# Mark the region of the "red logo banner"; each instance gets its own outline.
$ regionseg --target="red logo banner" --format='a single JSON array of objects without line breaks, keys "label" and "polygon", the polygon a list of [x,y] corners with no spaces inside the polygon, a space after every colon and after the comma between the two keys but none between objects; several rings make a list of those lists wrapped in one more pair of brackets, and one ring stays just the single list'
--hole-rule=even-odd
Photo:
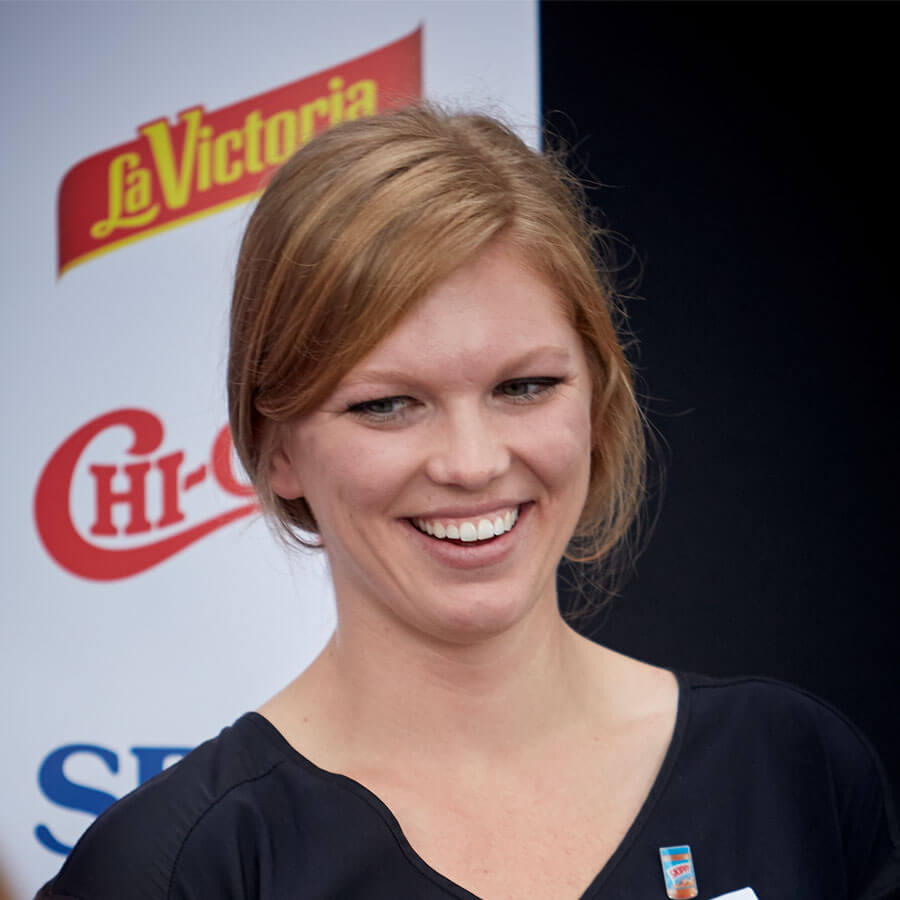
[{"label": "red logo banner", "polygon": [[[116,580],[138,574],[170,557],[211,532],[258,509],[252,487],[239,481],[232,468],[232,445],[227,425],[215,437],[209,461],[181,475],[184,451],[153,456],[163,443],[164,427],[158,416],[142,409],[122,409],[99,416],[78,429],[57,448],[43,470],[35,492],[34,512],[38,533],[48,553],[63,568],[77,576],[100,581]],[[94,463],[89,466],[95,503],[89,534],[106,539],[121,535],[144,536],[150,539],[135,546],[117,548],[94,543],[82,536],[76,526],[70,506],[74,473],[89,444],[106,430],[123,426],[132,433],[132,442],[126,454],[134,460],[123,465]],[[188,525],[181,504],[184,493],[205,481],[210,474],[218,488],[242,501],[240,505],[200,522]],[[151,520],[148,511],[148,492],[156,486],[160,513]],[[113,508],[126,509],[129,521],[122,528],[113,523]],[[117,475],[129,485],[126,489],[115,489],[112,482]],[[170,532],[168,536],[152,539],[160,529]],[[173,527],[185,524],[172,533]]]},{"label": "red logo banner", "polygon": [[109,250],[244,201],[259,193],[274,170],[314,135],[339,123],[401,106],[421,97],[421,28],[406,37],[353,60],[217,110],[207,111],[200,104],[180,112],[174,125],[165,117],[138,127],[138,138],[89,157],[73,166],[63,178],[58,197],[58,276],[76,265]]}]

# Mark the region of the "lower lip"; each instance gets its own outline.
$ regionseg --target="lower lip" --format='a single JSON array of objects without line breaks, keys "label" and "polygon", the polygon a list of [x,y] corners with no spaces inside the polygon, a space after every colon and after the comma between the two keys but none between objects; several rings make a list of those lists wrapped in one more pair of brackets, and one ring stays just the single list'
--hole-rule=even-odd
[{"label": "lower lip", "polygon": [[427,535],[417,529],[408,519],[404,521],[412,535],[434,559],[447,566],[460,569],[475,569],[495,565],[506,559],[512,551],[532,505],[530,502],[519,506],[519,514],[516,522],[511,530],[486,541],[462,542],[453,540],[437,539]]}]

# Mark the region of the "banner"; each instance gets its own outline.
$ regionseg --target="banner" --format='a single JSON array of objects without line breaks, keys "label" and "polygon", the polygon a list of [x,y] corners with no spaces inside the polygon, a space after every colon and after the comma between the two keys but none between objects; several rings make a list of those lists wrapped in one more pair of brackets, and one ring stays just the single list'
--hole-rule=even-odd
[{"label": "banner", "polygon": [[534,2],[441,3],[414,1],[399,3],[0,3],[3,140],[0,341],[6,372],[2,398],[4,471],[0,656],[6,736],[0,751],[0,891],[24,900],[57,871],[70,847],[100,811],[279,690],[317,655],[334,627],[333,597],[324,557],[314,551],[289,551],[269,532],[236,461],[227,428],[224,379],[231,281],[240,239],[254,200],[277,166],[325,128],[422,98],[502,115],[533,145],[538,141],[537,11]]},{"label": "banner", "polygon": [[407,37],[348,62],[211,112],[198,105],[180,112],[176,125],[164,117],[139,127],[136,139],[96,154],[75,165],[64,177],[59,194],[59,274],[72,266],[121,245],[254,197],[281,163],[326,128],[413,101],[421,97],[421,27]]}]

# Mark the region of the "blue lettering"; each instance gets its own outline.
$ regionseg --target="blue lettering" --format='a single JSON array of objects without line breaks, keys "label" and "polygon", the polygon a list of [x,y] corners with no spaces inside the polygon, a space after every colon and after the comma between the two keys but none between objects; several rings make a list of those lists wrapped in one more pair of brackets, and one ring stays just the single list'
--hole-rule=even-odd
[{"label": "blue lettering", "polygon": [[[117,773],[119,766],[118,756],[112,751],[100,746],[86,744],[62,746],[49,754],[39,769],[38,782],[42,791],[49,800],[63,807],[98,815],[115,801],[115,797],[103,791],[74,783],[67,778],[64,771],[64,764],[69,757],[78,753],[88,753],[99,757],[111,773]],[[56,839],[45,825],[38,825],[34,831],[39,842],[51,851],[65,854],[72,849]]]}]

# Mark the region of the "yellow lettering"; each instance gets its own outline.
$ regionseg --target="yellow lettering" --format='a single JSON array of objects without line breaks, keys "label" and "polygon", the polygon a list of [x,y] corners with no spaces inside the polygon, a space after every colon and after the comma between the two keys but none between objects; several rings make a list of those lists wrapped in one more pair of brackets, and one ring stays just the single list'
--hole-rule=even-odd
[{"label": "yellow lettering", "polygon": [[261,173],[265,167],[260,152],[260,132],[263,126],[261,114],[258,110],[253,110],[245,119],[245,124],[244,128],[246,137],[245,166],[248,173]]},{"label": "yellow lettering", "polygon": [[131,215],[142,212],[150,206],[151,189],[150,174],[146,169],[140,167],[129,172],[125,177],[125,185],[124,206],[125,212]]},{"label": "yellow lettering", "polygon": [[105,238],[118,228],[139,228],[151,222],[159,214],[159,204],[150,205],[151,193],[149,171],[140,165],[140,156],[133,152],[119,155],[113,159],[108,168],[107,218],[96,222],[90,228],[90,235],[96,239]]},{"label": "yellow lettering", "polygon": [[189,202],[199,133],[203,113],[202,106],[181,113],[180,119],[187,124],[177,163],[171,137],[171,131],[167,121],[162,120],[143,127],[140,131],[148,138],[165,203],[171,209],[177,209],[185,206]]},{"label": "yellow lettering", "polygon": [[212,136],[212,127],[204,125],[199,131],[200,141],[197,153],[197,190],[204,191],[209,189],[211,185],[211,159],[210,140]]},{"label": "yellow lettering", "polygon": [[327,98],[319,98],[309,103],[301,105],[299,111],[300,133],[300,145],[302,146],[309,142],[316,132],[316,116],[323,119],[329,115],[329,106]]},{"label": "yellow lettering", "polygon": [[344,118],[348,120],[354,120],[369,115],[374,115],[377,111],[377,85],[375,81],[370,79],[364,79],[350,85],[346,91],[347,99],[353,101],[344,108]]},{"label": "yellow lettering", "polygon": [[[215,184],[222,185],[238,181],[245,173],[257,174],[286,160],[298,146],[303,146],[324,128],[377,113],[379,88],[373,79],[363,79],[347,86],[343,77],[335,76],[327,81],[328,94],[301,105],[296,111],[285,110],[264,119],[261,110],[254,110],[246,116],[242,128],[215,134],[213,127],[203,124],[204,111],[201,105],[179,114],[180,129],[164,118],[143,127],[139,131],[148,140],[153,167],[143,166],[140,153],[129,152],[118,155],[108,164],[107,217],[93,223],[89,233],[96,239],[105,238],[118,229],[136,229],[148,225],[160,214],[161,202],[153,203],[153,172],[158,180],[162,203],[174,211],[190,204],[192,190],[207,191]],[[173,137],[176,127],[181,136],[177,146]]]},{"label": "yellow lettering", "polygon": [[241,160],[229,160],[229,151],[242,149],[244,141],[244,134],[237,130],[229,130],[216,137],[213,143],[213,178],[217,184],[227,184],[240,178],[243,173],[243,166]]},{"label": "yellow lettering", "polygon": [[328,81],[328,89],[332,92],[330,98],[330,124],[333,126],[342,122],[343,104],[343,97],[342,90],[344,86],[344,80],[339,77],[334,77]]},{"label": "yellow lettering", "polygon": [[295,147],[296,131],[296,118],[290,110],[272,115],[265,123],[265,137],[264,152],[265,162],[270,165],[281,163],[291,155]]}]

